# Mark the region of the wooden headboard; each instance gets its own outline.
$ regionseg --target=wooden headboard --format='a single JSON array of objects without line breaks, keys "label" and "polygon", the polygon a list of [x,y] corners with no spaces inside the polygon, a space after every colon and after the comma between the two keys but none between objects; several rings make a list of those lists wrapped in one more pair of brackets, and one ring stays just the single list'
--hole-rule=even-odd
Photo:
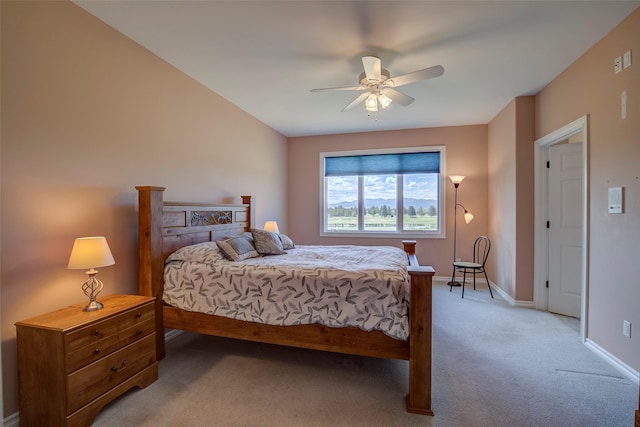
[{"label": "wooden headboard", "polygon": [[179,248],[199,243],[219,240],[224,237],[236,235],[255,227],[254,218],[254,197],[242,196],[243,204],[216,204],[163,202],[164,187],[136,186],[139,193],[139,236],[140,258],[140,294],[155,296],[158,286],[154,286],[157,272],[160,276],[159,288],[163,285],[161,281],[166,257]]},{"label": "wooden headboard", "polygon": [[219,240],[226,236],[236,235],[255,227],[254,197],[242,196],[242,204],[173,203],[163,201],[164,187],[144,186],[135,186],[139,194],[139,212],[138,216],[139,238],[139,294],[156,297],[156,322],[162,326],[162,304],[164,264],[166,257],[181,247],[203,242]]}]

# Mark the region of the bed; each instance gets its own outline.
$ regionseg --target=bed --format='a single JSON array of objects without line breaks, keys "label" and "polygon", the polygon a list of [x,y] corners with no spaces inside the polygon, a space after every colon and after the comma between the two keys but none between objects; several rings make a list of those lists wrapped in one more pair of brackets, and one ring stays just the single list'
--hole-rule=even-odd
[{"label": "bed", "polygon": [[408,412],[433,416],[431,405],[431,352],[432,278],[435,272],[431,267],[420,266],[415,254],[416,241],[408,240],[403,241],[409,278],[408,337],[400,339],[392,333],[372,328],[365,329],[351,326],[329,326],[319,323],[286,325],[260,323],[251,319],[232,318],[175,307],[164,302],[165,260],[178,250],[200,244],[219,241],[224,238],[243,234],[255,228],[255,199],[249,196],[242,196],[242,204],[178,203],[163,202],[164,187],[137,186],[139,197],[139,294],[156,297],[156,335],[157,359],[165,357],[165,329],[176,329],[223,337],[364,356],[409,360],[409,391],[406,397],[406,408]]}]

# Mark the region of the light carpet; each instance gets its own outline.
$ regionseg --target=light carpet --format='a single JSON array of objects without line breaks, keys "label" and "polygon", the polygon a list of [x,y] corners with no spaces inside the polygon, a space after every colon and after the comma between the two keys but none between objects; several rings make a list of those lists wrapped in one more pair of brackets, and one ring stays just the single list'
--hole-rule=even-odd
[{"label": "light carpet", "polygon": [[435,283],[433,293],[433,417],[405,413],[404,399],[408,389],[408,362],[352,356],[248,342],[185,333],[168,343],[166,358],[159,362],[159,380],[142,391],[136,388],[103,409],[94,425],[99,427],[154,426],[458,426],[568,426],[631,427],[637,402],[637,386],[579,342],[579,321],[536,310],[514,307],[498,297],[492,300],[484,284],[475,291],[468,287],[462,300],[459,287],[450,292],[448,286]]}]

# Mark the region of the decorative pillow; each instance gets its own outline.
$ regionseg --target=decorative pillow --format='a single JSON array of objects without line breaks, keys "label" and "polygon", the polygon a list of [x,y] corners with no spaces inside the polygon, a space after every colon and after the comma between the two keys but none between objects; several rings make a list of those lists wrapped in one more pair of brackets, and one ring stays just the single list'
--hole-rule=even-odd
[{"label": "decorative pillow", "polygon": [[220,250],[225,256],[227,258],[232,261],[240,261],[245,259],[257,257],[260,255],[250,240],[243,236],[235,237],[219,241],[217,243]]},{"label": "decorative pillow", "polygon": [[278,234],[264,230],[258,229],[252,229],[251,232],[253,237],[256,250],[263,255],[276,255],[285,254],[282,242]]},{"label": "decorative pillow", "polygon": [[226,259],[219,249],[217,244],[214,242],[205,242],[180,248],[170,255],[166,260],[166,262],[177,261],[191,261],[207,263],[212,263]]},{"label": "decorative pillow", "polygon": [[282,243],[283,249],[285,250],[290,249],[294,249],[295,245],[291,238],[286,235],[282,234],[279,234],[279,237]]},{"label": "decorative pillow", "polygon": [[233,238],[242,237],[246,238],[248,240],[253,243],[253,237],[251,232],[249,231],[245,231],[247,232],[243,232],[240,234],[228,236],[223,237],[221,240],[228,240]]}]

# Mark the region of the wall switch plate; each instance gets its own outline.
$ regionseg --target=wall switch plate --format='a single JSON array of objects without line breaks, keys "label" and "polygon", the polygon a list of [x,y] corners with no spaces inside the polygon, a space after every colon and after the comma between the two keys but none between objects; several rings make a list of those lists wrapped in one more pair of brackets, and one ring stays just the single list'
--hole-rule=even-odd
[{"label": "wall switch plate", "polygon": [[627,115],[627,95],[626,91],[623,91],[621,94],[621,117],[623,120],[626,119]]},{"label": "wall switch plate", "polygon": [[608,213],[613,214],[620,214],[624,212],[624,191],[623,187],[612,187],[608,189]]},{"label": "wall switch plate", "polygon": [[619,56],[614,59],[614,71],[616,74],[622,71],[622,57]]},{"label": "wall switch plate", "polygon": [[629,321],[625,320],[623,320],[623,335],[629,338],[631,338],[631,324]]},{"label": "wall switch plate", "polygon": [[626,51],[623,56],[623,68],[625,69],[630,66],[632,62],[631,49],[627,51]]}]

